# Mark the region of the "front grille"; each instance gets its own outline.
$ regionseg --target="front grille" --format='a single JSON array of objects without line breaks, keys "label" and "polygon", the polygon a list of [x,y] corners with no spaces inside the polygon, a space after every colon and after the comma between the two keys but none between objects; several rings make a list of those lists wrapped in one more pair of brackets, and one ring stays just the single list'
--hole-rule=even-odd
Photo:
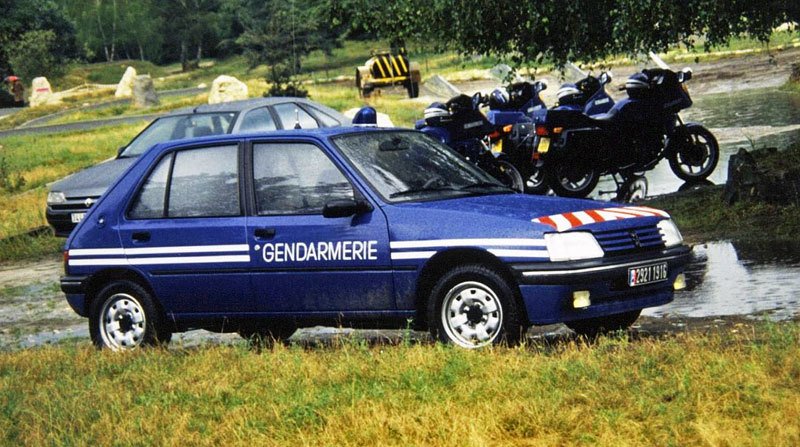
[{"label": "front grille", "polygon": [[[91,197],[73,198],[68,198],[65,203],[49,205],[51,209],[56,210],[78,212],[83,212],[90,208],[99,198],[99,196],[95,196]],[[87,207],[86,203],[87,199],[90,199],[91,201]]]},{"label": "front grille", "polygon": [[664,248],[664,243],[660,231],[656,225],[638,227],[593,233],[595,237],[607,256],[621,255],[633,252]]}]

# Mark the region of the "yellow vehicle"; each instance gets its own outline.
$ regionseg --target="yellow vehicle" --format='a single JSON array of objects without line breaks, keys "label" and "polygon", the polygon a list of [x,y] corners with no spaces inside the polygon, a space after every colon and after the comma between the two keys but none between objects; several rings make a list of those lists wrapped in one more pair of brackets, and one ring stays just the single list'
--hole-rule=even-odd
[{"label": "yellow vehicle", "polygon": [[372,56],[363,66],[357,67],[356,74],[356,86],[362,96],[367,96],[377,87],[397,85],[403,85],[406,89],[410,98],[416,98],[419,94],[419,85],[421,78],[419,66],[416,62],[409,62],[404,50],[400,50],[396,55],[391,52],[374,52]]}]

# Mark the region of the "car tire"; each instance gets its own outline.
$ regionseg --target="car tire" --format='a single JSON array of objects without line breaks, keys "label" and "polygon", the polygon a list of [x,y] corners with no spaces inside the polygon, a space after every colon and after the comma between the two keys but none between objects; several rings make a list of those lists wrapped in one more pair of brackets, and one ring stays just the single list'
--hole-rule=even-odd
[{"label": "car tire", "polygon": [[409,98],[413,99],[418,97],[419,95],[419,84],[416,82],[407,81],[405,84],[408,94]]},{"label": "car tire", "polygon": [[164,316],[149,293],[140,285],[134,282],[126,280],[118,280],[110,283],[103,288],[92,302],[89,323],[90,335],[93,342],[98,348],[108,348],[115,351],[120,351],[134,349],[145,346],[169,343],[172,334],[166,327]]},{"label": "car tire", "polygon": [[638,318],[641,313],[640,309],[619,314],[573,321],[565,322],[566,326],[574,331],[579,335],[593,338],[603,334],[606,334],[628,329]]},{"label": "car tire", "polygon": [[240,336],[246,340],[254,347],[260,348],[265,347],[271,347],[278,343],[287,343],[288,339],[296,332],[297,327],[294,323],[282,322],[270,322],[269,324],[256,326],[247,326],[240,328],[238,332]]},{"label": "car tire", "polygon": [[526,326],[522,323],[514,292],[510,284],[498,272],[481,265],[465,265],[454,268],[442,276],[433,288],[428,301],[427,319],[432,338],[446,344],[451,344],[470,349],[479,348],[504,342],[510,344],[516,344],[520,339]]}]

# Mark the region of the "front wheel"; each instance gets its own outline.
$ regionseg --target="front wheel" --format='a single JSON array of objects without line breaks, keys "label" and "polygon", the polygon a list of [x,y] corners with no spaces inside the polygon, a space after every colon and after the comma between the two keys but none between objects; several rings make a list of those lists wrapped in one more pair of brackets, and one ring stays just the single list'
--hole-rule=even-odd
[{"label": "front wheel", "polygon": [[549,164],[546,172],[548,184],[558,196],[577,198],[583,198],[589,195],[596,186],[599,180],[599,174],[597,170],[591,166],[580,163],[576,163],[558,162],[560,163]]},{"label": "front wheel", "polygon": [[419,95],[419,85],[417,82],[407,81],[405,84],[408,94],[409,98],[417,98]]},{"label": "front wheel", "polygon": [[629,328],[640,316],[641,310],[635,310],[619,314],[573,321],[565,322],[566,326],[574,331],[579,335],[592,338],[602,334],[611,333]]},{"label": "front wheel", "polygon": [[131,350],[139,347],[161,343],[168,343],[172,334],[167,330],[163,317],[149,293],[139,284],[125,280],[119,280],[111,283],[104,287],[93,301],[89,322],[91,339],[98,348],[106,347],[116,351]]},{"label": "front wheel", "polygon": [[505,341],[510,344],[518,342],[525,328],[517,307],[514,293],[510,285],[495,271],[480,265],[464,265],[451,270],[440,279],[432,290],[428,304],[428,320],[431,333],[435,340],[469,349],[480,348]]},{"label": "front wheel", "polygon": [[676,176],[687,182],[694,182],[706,179],[714,170],[719,160],[719,145],[713,134],[701,125],[688,124],[685,128],[685,132],[679,136],[672,151],[669,155],[669,166]]}]

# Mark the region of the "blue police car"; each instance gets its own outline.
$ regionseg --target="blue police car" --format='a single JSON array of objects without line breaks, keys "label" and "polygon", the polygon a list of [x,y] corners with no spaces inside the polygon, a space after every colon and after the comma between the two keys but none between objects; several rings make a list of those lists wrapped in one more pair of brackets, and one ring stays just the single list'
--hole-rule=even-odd
[{"label": "blue police car", "polygon": [[300,327],[320,324],[391,328],[405,327],[412,318],[415,327],[429,329],[435,339],[468,348],[518,341],[528,326],[563,322],[579,333],[590,334],[629,327],[644,308],[668,303],[685,283],[683,272],[690,250],[666,212],[642,206],[615,206],[601,202],[516,194],[440,143],[417,131],[352,127],[209,137],[158,144],[139,158],[100,199],[67,240],[61,288],[73,310],[88,319],[93,343],[117,350],[167,342],[173,333],[197,328],[284,339]]}]

